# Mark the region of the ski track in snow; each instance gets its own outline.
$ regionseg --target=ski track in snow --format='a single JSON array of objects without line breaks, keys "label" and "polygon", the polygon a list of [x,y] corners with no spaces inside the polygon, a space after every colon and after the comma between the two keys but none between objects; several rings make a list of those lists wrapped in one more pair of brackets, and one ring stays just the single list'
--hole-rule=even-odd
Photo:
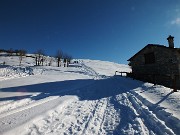
[{"label": "ski track in snow", "polygon": [[[58,109],[55,110],[51,112],[49,116],[42,119],[34,122],[25,134],[33,134],[31,133],[40,134],[44,133],[46,134],[50,133],[55,134],[61,134],[65,135],[76,134],[86,135],[95,134],[110,134],[113,132],[114,128],[118,123],[118,118],[114,119],[116,117],[114,108],[108,103],[109,99],[106,98],[104,99],[92,101],[76,101],[58,110]],[[35,124],[35,123],[39,123],[40,124]]]},{"label": "ski track in snow", "polygon": [[126,119],[121,121],[126,121],[126,123],[121,123],[120,121],[120,129],[121,129],[120,133],[122,134],[126,134],[130,131],[132,131],[132,134],[158,134],[162,135],[164,134],[168,135],[173,134],[175,133],[168,127],[164,124],[164,122],[157,118],[155,114],[153,112],[149,111],[148,107],[143,104],[140,100],[132,94],[130,93],[125,93],[121,95],[119,95],[116,97],[120,105],[119,109],[120,108],[126,112],[122,113],[121,112],[122,116],[120,116],[120,118],[124,118]]},{"label": "ski track in snow", "polygon": [[94,70],[91,68],[87,66],[82,62],[81,63],[81,67],[82,65],[81,71],[82,69],[85,73],[86,74],[93,77],[95,79],[100,79],[101,78],[99,74]]},{"label": "ski track in snow", "polygon": [[[174,121],[175,123],[175,127],[167,123],[175,118],[171,116],[160,107],[153,108],[151,104],[147,103],[142,97],[132,90],[135,82],[132,80],[120,77],[107,77],[103,75],[98,74],[95,70],[90,67],[88,67],[85,63],[81,62],[78,68],[82,72],[77,72],[77,73],[89,76],[99,82],[95,82],[70,90],[69,93],[71,93],[71,90],[74,95],[68,96],[54,96],[53,93],[48,96],[41,97],[40,99],[36,101],[29,98],[21,99],[16,101],[12,100],[4,101],[0,102],[0,134],[9,134],[15,133],[19,135],[38,135],[42,134],[61,135],[131,135],[174,135],[180,133],[180,124],[178,124],[179,120]],[[76,96],[76,94],[80,96],[86,95],[86,97],[98,94],[98,88],[106,91],[106,87],[109,87],[116,91],[120,91],[119,94],[115,94],[110,96],[106,96],[99,98],[93,99],[82,99]],[[37,67],[39,68],[34,68],[34,73],[39,74],[47,74],[51,69],[44,69]],[[56,73],[64,71],[52,69]],[[165,121],[165,116],[168,116],[168,121]],[[159,115],[159,112],[163,112],[162,116]],[[127,86],[132,89],[127,90]],[[95,90],[90,88],[97,88]],[[103,87],[103,82],[104,81],[104,86]],[[68,93],[66,90],[65,93]],[[37,95],[37,99],[39,98]]]},{"label": "ski track in snow", "polygon": [[165,125],[164,122],[157,118],[156,115],[149,111],[147,106],[143,105],[141,101],[136,98],[133,94],[129,93],[124,93],[115,97],[104,98],[99,100],[86,101],[82,101],[76,100],[78,101],[71,102],[65,106],[57,108],[51,111],[48,116],[42,119],[34,121],[32,125],[25,130],[27,130],[24,134],[60,134],[64,135],[79,134],[83,135],[100,134],[98,135],[107,134],[117,134],[122,135],[129,134],[139,134],[143,135],[146,134],[171,135],[176,134],[172,130]]}]

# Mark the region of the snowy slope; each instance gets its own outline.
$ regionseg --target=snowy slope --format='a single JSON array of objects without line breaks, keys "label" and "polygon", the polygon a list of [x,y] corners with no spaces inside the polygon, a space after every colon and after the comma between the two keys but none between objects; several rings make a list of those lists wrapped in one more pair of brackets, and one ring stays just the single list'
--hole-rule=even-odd
[{"label": "snowy slope", "polygon": [[82,60],[82,61],[86,66],[91,68],[91,69],[96,71],[99,75],[112,76],[115,74],[115,71],[126,72],[131,72],[131,70],[129,66],[128,65],[120,64],[115,63],[106,61],[92,60]]},{"label": "snowy slope", "polygon": [[0,134],[9,135],[15,134],[19,135],[34,134],[66,135],[79,134],[85,135],[118,134],[122,135],[127,134],[131,135],[135,134],[148,135],[180,134],[180,92],[173,93],[171,89],[162,86],[145,83],[127,78],[118,76],[114,76],[115,71],[124,71],[129,72],[132,70],[126,65],[109,62],[93,60],[79,60],[79,64],[71,64],[70,67],[55,67],[55,63],[51,66],[33,66],[33,59],[29,58],[23,59],[22,66],[18,66],[18,58],[7,57],[3,57],[0,62],[5,61],[10,64],[3,66],[1,64],[0,71],[0,125]]}]

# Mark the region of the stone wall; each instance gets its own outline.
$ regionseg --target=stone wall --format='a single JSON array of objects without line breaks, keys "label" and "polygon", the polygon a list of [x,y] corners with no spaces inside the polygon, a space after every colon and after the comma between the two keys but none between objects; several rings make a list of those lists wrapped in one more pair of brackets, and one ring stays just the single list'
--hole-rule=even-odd
[{"label": "stone wall", "polygon": [[[135,56],[131,61],[132,72],[134,77],[135,78],[139,80],[145,81],[152,82],[156,81],[157,84],[161,84],[170,87],[172,87],[172,79],[174,75],[178,76],[177,78],[176,76],[177,86],[180,90],[180,81],[179,77],[180,73],[180,54],[177,50],[177,49],[165,47],[160,47],[151,45],[146,47]],[[148,53],[152,53],[153,52],[155,56],[155,63],[149,64],[145,64],[145,59],[144,55]]]}]

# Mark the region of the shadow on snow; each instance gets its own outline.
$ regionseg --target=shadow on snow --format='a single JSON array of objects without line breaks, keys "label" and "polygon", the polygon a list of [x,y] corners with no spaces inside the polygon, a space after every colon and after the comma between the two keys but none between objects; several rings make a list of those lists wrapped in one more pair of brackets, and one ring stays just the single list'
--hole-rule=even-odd
[{"label": "shadow on snow", "polygon": [[0,98],[0,101],[11,100],[16,100],[25,98],[29,97],[33,100],[39,100],[46,97],[51,96],[59,96],[70,95],[74,95],[78,96],[81,100],[97,100],[102,98],[109,97],[129,91],[133,89],[141,86],[143,84],[140,84],[135,81],[128,78],[120,77],[110,77],[112,78],[102,79],[100,80],[86,79],[70,80],[66,81],[52,82],[37,84],[22,86],[15,87],[5,88],[0,89],[0,91],[5,92],[24,92],[37,93],[35,92],[42,93],[36,96],[29,95],[29,94],[25,96],[25,95],[20,96],[8,97]]}]

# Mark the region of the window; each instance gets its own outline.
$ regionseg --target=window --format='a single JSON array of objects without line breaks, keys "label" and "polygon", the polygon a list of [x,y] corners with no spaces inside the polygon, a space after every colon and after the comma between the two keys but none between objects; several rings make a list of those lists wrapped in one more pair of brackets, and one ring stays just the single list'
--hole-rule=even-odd
[{"label": "window", "polygon": [[146,53],[148,54],[144,54],[145,60],[145,64],[150,64],[155,63],[155,57],[154,53]]}]

